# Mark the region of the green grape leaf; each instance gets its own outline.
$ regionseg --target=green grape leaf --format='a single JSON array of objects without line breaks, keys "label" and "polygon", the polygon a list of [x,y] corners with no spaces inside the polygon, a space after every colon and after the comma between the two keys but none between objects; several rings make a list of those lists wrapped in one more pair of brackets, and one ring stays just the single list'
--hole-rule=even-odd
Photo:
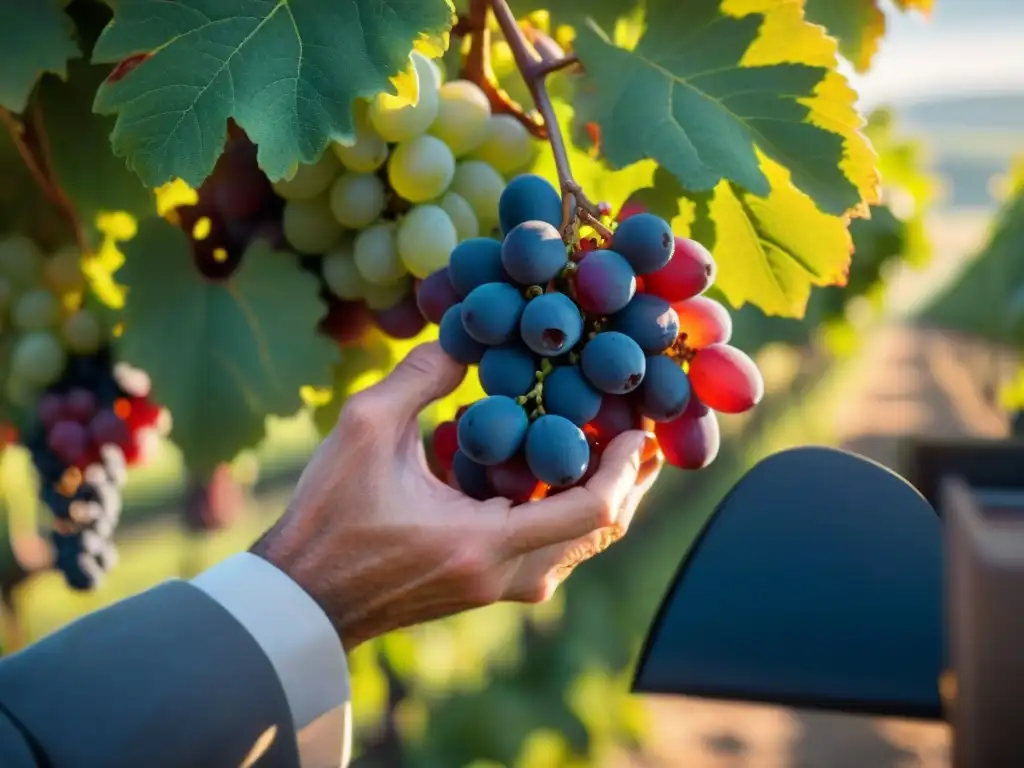
[{"label": "green grape leaf", "polygon": [[129,61],[97,91],[94,109],[101,114],[118,114],[111,140],[116,154],[124,157],[148,186],[157,186],[178,177],[197,188],[210,173],[224,145],[228,118],[233,118],[259,147],[259,164],[273,181],[285,177],[298,162],[313,163],[332,139],[353,137],[352,101],[384,91],[397,93],[388,80],[406,70],[409,53],[418,41],[445,37],[454,18],[447,0],[184,0],[172,3],[161,0],[119,0],[114,18],[95,45],[93,61],[113,63]]},{"label": "green grape leaf", "polygon": [[614,31],[615,22],[635,10],[639,4],[638,0],[580,0],[509,0],[509,6],[518,19],[536,11],[547,11],[550,16],[550,24],[552,29],[561,25],[582,26],[589,18],[602,29],[610,33]]},{"label": "green grape leaf", "polygon": [[[864,72],[870,68],[874,56],[886,31],[886,15],[879,6],[879,0],[805,0],[805,15],[809,21],[824,26],[830,34],[838,39],[840,53],[851,62],[857,71]],[[902,10],[916,10],[926,13],[930,12],[934,0],[896,0],[896,6]]]},{"label": "green grape leaf", "polygon": [[154,398],[169,408],[173,419],[172,440],[180,447],[190,470],[203,478],[221,462],[231,460],[240,450],[254,446],[264,437],[266,416],[291,416],[302,408],[301,387],[328,385],[338,350],[315,330],[325,311],[316,278],[301,269],[291,255],[272,251],[264,239],[255,241],[247,250],[237,271],[225,283],[209,283],[194,268],[187,235],[161,218],[141,222],[137,236],[123,246],[126,261],[115,276],[127,289],[119,347],[120,357],[150,373]]},{"label": "green grape leaf", "polygon": [[65,78],[68,60],[81,55],[73,37],[74,28],[72,22],[64,13],[58,0],[16,0],[0,4],[0,106],[16,113],[22,112],[36,83],[43,74],[49,72]]},{"label": "green grape leaf", "polygon": [[574,47],[586,69],[577,103],[583,120],[599,127],[601,153],[616,168],[650,157],[674,174],[688,191],[712,191],[724,179],[759,197],[767,197],[773,188],[762,158],[772,159],[787,170],[795,188],[807,194],[822,212],[837,215],[863,211],[866,203],[877,202],[878,177],[873,150],[859,130],[863,122],[854,107],[855,94],[836,69],[835,42],[819,27],[803,20],[801,4],[779,0],[705,0],[652,0],[647,9],[646,28],[633,50],[619,47],[593,25],[579,28]]}]

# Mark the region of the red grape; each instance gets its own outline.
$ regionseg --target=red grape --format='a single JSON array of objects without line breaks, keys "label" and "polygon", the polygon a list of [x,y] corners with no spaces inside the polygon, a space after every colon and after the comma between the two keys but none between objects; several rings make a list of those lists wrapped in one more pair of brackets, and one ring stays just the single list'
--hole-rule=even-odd
[{"label": "red grape", "polygon": [[84,426],[75,421],[63,420],[55,424],[48,434],[48,447],[66,466],[84,466],[89,447],[89,434]]},{"label": "red grape", "polygon": [[522,503],[530,500],[543,490],[544,486],[532,473],[522,456],[518,455],[498,465],[488,467],[487,473],[490,483],[497,495],[508,499],[515,504]]},{"label": "red grape", "polygon": [[372,325],[372,317],[368,310],[363,302],[328,300],[328,312],[320,322],[319,329],[341,347],[357,345]]},{"label": "red grape", "polygon": [[670,302],[676,302],[692,298],[700,294],[714,283],[716,272],[716,266],[712,256],[699,242],[685,238],[676,237],[673,256],[666,266],[651,274],[645,275],[644,287],[646,292],[656,295]]},{"label": "red grape", "polygon": [[89,424],[89,432],[95,445],[100,446],[110,444],[119,446],[127,452],[127,447],[131,441],[132,433],[127,423],[112,410],[104,410],[96,414]]},{"label": "red grape", "polygon": [[725,344],[714,344],[697,352],[690,364],[689,375],[694,392],[709,407],[722,413],[742,413],[755,406],[765,394],[763,379],[753,360],[740,350]]},{"label": "red grape", "polygon": [[621,208],[616,218],[617,224],[632,216],[641,213],[647,212],[646,207],[635,201],[627,201]]},{"label": "red grape", "polygon": [[681,415],[673,421],[658,423],[654,429],[660,447],[668,463],[682,469],[701,469],[709,465],[716,457],[720,446],[720,432],[716,414],[696,397],[692,395],[687,407]]},{"label": "red grape", "polygon": [[424,328],[427,322],[417,305],[417,300],[413,294],[409,294],[397,304],[389,308],[371,312],[372,317],[380,329],[389,336],[396,339],[411,339],[418,335]]},{"label": "red grape", "polygon": [[692,349],[699,350],[714,344],[724,344],[730,340],[733,328],[732,319],[727,309],[712,299],[702,296],[698,296],[672,305],[679,319],[679,329],[686,346]]},{"label": "red grape", "polygon": [[158,423],[161,413],[161,408],[146,397],[132,397],[126,399],[122,398],[114,402],[114,412],[128,423],[130,430],[134,431],[143,428],[153,427]]},{"label": "red grape", "polygon": [[65,403],[66,412],[68,417],[83,424],[88,424],[97,411],[97,400],[94,393],[84,388],[74,388],[68,392]]},{"label": "red grape", "polygon": [[448,267],[445,267],[432,273],[419,283],[416,289],[416,301],[420,312],[425,319],[434,324],[439,324],[445,312],[452,306],[461,300],[451,282]]},{"label": "red grape", "polygon": [[60,395],[51,392],[42,395],[37,404],[37,414],[41,422],[46,429],[50,430],[66,416],[66,411],[64,398]]},{"label": "red grape", "polygon": [[431,440],[432,452],[440,465],[447,473],[452,470],[454,456],[458,448],[457,435],[457,426],[455,421],[448,421],[438,424],[433,433]]},{"label": "red grape", "polygon": [[602,400],[601,407],[596,417],[582,429],[591,443],[604,446],[620,434],[627,431],[641,429],[643,424],[641,415],[636,408],[632,399],[628,397],[612,395],[605,395]]}]

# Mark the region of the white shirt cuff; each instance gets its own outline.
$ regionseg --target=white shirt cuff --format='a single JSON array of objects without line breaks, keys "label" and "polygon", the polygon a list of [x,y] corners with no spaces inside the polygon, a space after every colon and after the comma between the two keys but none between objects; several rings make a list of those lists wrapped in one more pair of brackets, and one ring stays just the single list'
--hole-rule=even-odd
[{"label": "white shirt cuff", "polygon": [[350,681],[345,654],[335,630],[322,610],[308,594],[281,571],[265,560],[250,553],[239,553],[216,565],[194,578],[191,583],[219,603],[247,629],[268,657],[280,680],[293,718],[302,768],[336,768],[349,763],[351,747]]}]

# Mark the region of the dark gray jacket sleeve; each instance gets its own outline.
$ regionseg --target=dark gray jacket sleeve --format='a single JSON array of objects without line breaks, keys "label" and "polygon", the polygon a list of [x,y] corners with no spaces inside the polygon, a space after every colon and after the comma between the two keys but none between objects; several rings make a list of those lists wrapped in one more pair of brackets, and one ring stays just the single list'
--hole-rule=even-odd
[{"label": "dark gray jacket sleeve", "polygon": [[211,597],[185,581],[172,581],[84,617],[22,651],[0,661],[0,767],[13,768],[234,768],[242,765],[299,768],[294,726],[286,698],[274,667],[246,629]]}]

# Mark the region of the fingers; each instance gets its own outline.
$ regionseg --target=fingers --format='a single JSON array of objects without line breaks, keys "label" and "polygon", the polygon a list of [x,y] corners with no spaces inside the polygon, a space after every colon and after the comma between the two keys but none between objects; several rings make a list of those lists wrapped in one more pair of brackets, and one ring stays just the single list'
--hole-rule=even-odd
[{"label": "fingers", "polygon": [[445,354],[438,343],[432,342],[415,347],[383,381],[360,394],[366,402],[374,405],[376,410],[387,414],[387,419],[401,427],[417,416],[429,404],[451,393],[464,379],[467,369]]},{"label": "fingers", "polygon": [[644,432],[633,431],[624,433],[613,440],[601,456],[599,469],[586,485],[574,488],[539,502],[521,505],[510,510],[507,527],[507,545],[511,554],[516,555],[579,538],[596,531],[616,524],[624,502],[636,482],[640,467],[640,457],[645,437]]}]

